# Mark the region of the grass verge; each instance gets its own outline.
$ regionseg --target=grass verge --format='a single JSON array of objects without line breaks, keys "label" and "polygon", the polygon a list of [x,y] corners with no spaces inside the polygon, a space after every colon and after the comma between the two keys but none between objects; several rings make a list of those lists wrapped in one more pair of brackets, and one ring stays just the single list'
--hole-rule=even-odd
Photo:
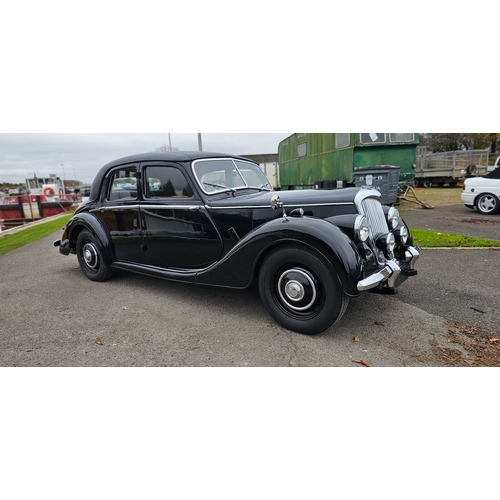
[{"label": "grass verge", "polygon": [[[438,232],[434,232],[423,229],[411,229],[413,237],[414,243],[422,247],[436,248],[439,247],[500,247],[500,242],[496,241]],[[0,237],[0,256],[10,251],[49,235],[54,232],[61,229],[69,220],[72,216],[74,212],[69,212],[62,217],[26,228],[18,232]]]},{"label": "grass verge", "polygon": [[439,232],[430,231],[423,229],[410,229],[412,234],[414,243],[422,247],[434,248],[443,247],[500,247],[500,242],[498,241],[484,239]]},{"label": "grass verge", "polygon": [[10,251],[49,235],[54,232],[61,229],[69,220],[72,216],[74,212],[68,212],[64,216],[28,227],[20,231],[10,234],[3,235],[0,239],[0,256]]}]

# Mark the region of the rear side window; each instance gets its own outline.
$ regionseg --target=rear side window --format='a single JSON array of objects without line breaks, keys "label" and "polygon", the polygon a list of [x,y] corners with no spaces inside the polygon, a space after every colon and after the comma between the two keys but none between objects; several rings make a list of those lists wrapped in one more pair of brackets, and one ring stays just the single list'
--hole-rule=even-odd
[{"label": "rear side window", "polygon": [[145,198],[192,198],[194,194],[193,190],[182,171],[175,167],[169,166],[154,166],[146,168],[145,175]]},{"label": "rear side window", "polygon": [[108,190],[107,199],[111,201],[137,199],[138,195],[137,188],[137,181],[136,174],[137,170],[135,166],[130,167],[124,167],[114,171],[111,177]]}]

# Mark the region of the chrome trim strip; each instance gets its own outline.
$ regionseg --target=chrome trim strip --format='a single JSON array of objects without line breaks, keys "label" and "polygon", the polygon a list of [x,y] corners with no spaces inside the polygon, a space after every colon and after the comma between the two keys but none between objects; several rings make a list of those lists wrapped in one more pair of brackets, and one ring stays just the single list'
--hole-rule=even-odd
[{"label": "chrome trim strip", "polygon": [[145,211],[150,210],[156,210],[169,209],[182,210],[182,209],[194,211],[207,208],[203,205],[166,205],[168,204],[161,205],[141,204],[141,209]]},{"label": "chrome trim strip", "polygon": [[159,210],[160,209],[180,209],[193,210],[206,209],[207,207],[201,204],[199,205],[175,205],[161,204],[155,205],[144,203],[140,204],[130,205],[104,206],[94,210],[101,211],[107,211],[121,209],[132,209],[136,210],[140,209],[144,210],[151,209]]},{"label": "chrome trim strip", "polygon": [[108,205],[99,207],[99,208],[92,210],[95,211],[101,211],[99,212],[114,210],[120,209],[124,210],[125,209],[132,209],[137,210],[141,207],[140,206],[139,204],[129,205],[124,204],[120,205],[110,206]]},{"label": "chrome trim strip", "polygon": [[[330,206],[334,206],[353,205],[353,202],[340,202],[338,203],[324,203],[318,204],[320,203],[306,204],[286,204],[286,208],[295,207],[315,207]],[[214,210],[222,210],[245,209],[267,209],[271,208],[270,203],[269,205],[257,206],[250,205],[246,206],[241,206],[219,207],[214,207],[209,205],[207,208]]]}]

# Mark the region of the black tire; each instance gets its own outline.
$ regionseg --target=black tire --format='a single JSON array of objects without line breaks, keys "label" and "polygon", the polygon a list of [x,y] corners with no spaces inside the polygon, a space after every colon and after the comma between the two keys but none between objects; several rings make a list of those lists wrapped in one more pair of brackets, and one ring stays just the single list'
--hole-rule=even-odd
[{"label": "black tire", "polygon": [[76,252],[80,267],[83,272],[90,280],[100,282],[108,280],[113,275],[114,269],[106,263],[101,250],[93,233],[87,230],[82,230],[78,236],[76,244]]},{"label": "black tire", "polygon": [[432,181],[428,179],[425,179],[423,182],[423,187],[426,188],[431,188],[432,186]]},{"label": "black tire", "polygon": [[477,173],[477,166],[472,164],[468,166],[466,170],[468,175],[471,176],[475,176]]},{"label": "black tire", "polygon": [[310,335],[320,333],[332,326],[341,319],[347,307],[349,299],[343,290],[339,279],[333,268],[320,255],[306,248],[286,246],[275,250],[267,256],[260,270],[259,277],[259,290],[262,302],[274,320],[285,328],[304,334]]},{"label": "black tire", "polygon": [[480,213],[485,214],[497,214],[500,210],[500,206],[499,199],[495,195],[487,193],[483,193],[477,198],[476,203],[477,208]]},{"label": "black tire", "polygon": [[419,186],[421,181],[419,180],[420,179],[414,178],[413,182],[413,186],[414,188],[418,188]]}]

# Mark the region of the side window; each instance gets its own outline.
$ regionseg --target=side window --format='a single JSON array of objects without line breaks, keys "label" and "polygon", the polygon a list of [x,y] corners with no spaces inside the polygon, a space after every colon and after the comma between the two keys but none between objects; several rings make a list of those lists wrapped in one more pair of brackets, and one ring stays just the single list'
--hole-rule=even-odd
[{"label": "side window", "polygon": [[390,141],[393,142],[413,142],[414,140],[414,134],[412,133],[391,133],[390,136]]},{"label": "side window", "polygon": [[192,188],[184,175],[178,168],[167,166],[154,166],[146,168],[145,179],[145,198],[192,198],[194,195]]},{"label": "side window", "polygon": [[365,144],[374,143],[384,143],[385,141],[385,133],[361,133],[360,135],[361,143]]},{"label": "side window", "polygon": [[137,170],[135,166],[123,167],[113,173],[109,185],[109,189],[107,199],[111,201],[137,199],[138,195],[137,190],[137,179],[135,175]]},{"label": "side window", "polygon": [[336,149],[344,148],[350,146],[350,133],[337,133],[335,137],[336,145],[335,143]]}]

